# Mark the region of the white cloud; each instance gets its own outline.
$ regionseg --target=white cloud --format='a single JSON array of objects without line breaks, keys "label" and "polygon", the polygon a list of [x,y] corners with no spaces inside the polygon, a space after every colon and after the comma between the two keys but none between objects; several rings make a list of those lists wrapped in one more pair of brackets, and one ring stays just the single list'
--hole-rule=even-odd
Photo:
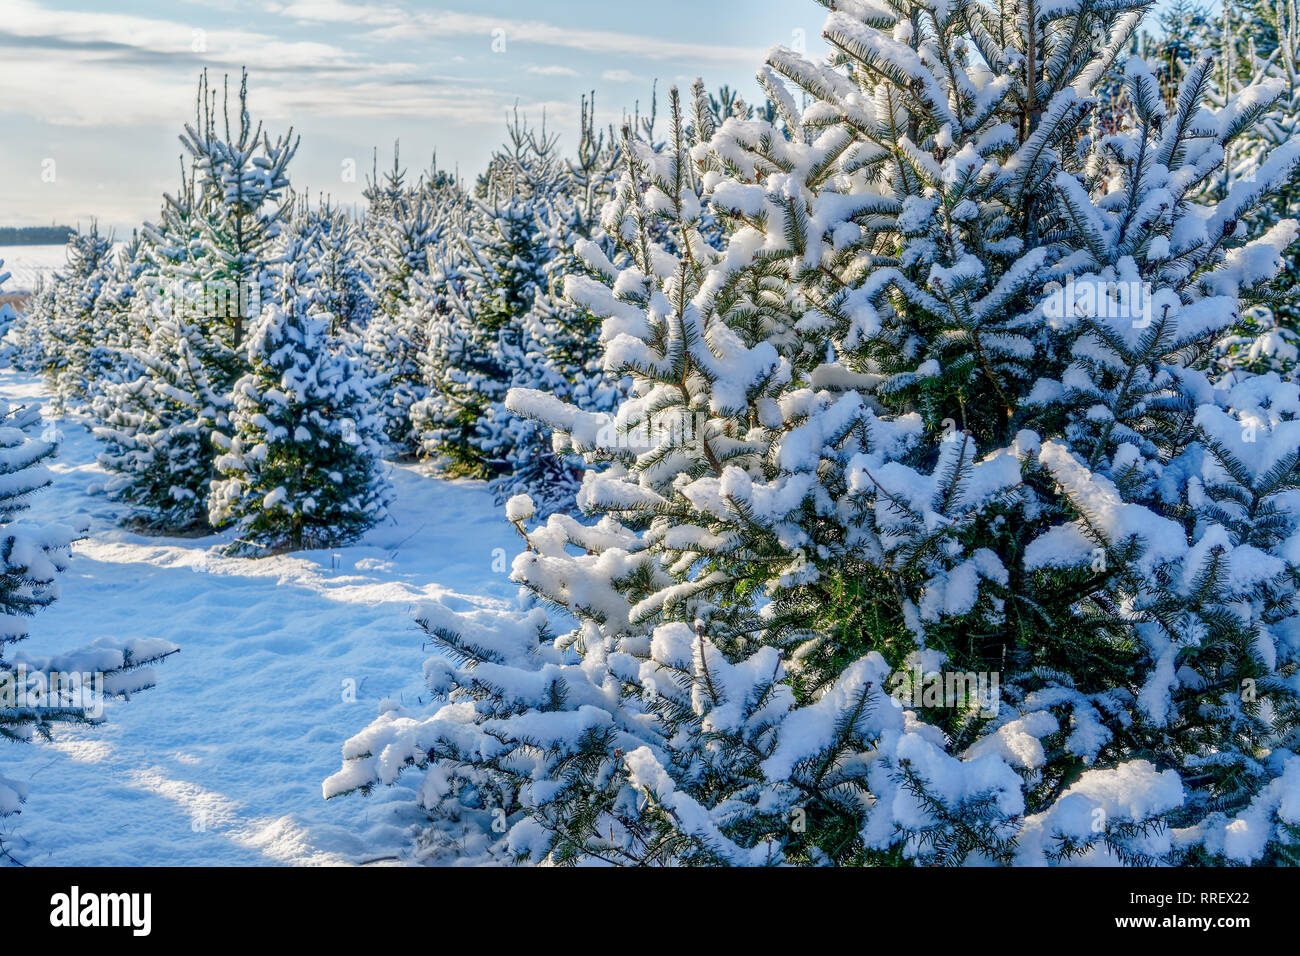
[{"label": "white cloud", "polygon": [[[26,113],[45,123],[60,126],[128,126],[153,123],[177,124],[192,115],[195,77],[201,69],[235,73],[245,65],[253,75],[253,99],[261,104],[288,100],[277,88],[309,87],[322,110],[340,103],[367,102],[375,115],[407,115],[418,97],[410,83],[420,67],[406,62],[372,62],[338,46],[314,41],[288,41],[272,34],[233,30],[204,30],[166,19],[117,14],[73,12],[50,9],[30,0],[7,0],[6,16],[0,19],[0,38],[12,38],[0,59],[0,113]],[[431,115],[443,115],[442,102],[452,97],[452,88],[470,86],[463,78],[420,76]]]},{"label": "white cloud", "polygon": [[[305,112],[320,116],[395,117],[436,120],[449,120],[462,125],[484,125],[503,128],[506,111],[514,106],[516,98],[496,90],[476,88],[435,89],[425,84],[359,83],[327,88],[312,82],[288,81],[268,90],[259,98],[259,114],[290,118]],[[570,103],[537,101],[519,104],[521,113],[551,114],[576,111]]]},{"label": "white cloud", "polygon": [[546,76],[556,76],[577,77],[581,75],[577,70],[572,68],[558,65],[549,65],[547,66],[529,66],[526,71],[532,74]]},{"label": "white cloud", "polygon": [[406,16],[400,9],[391,6],[374,4],[359,5],[340,0],[298,0],[290,3],[268,3],[269,12],[304,21],[335,23],[359,23],[377,25],[389,25],[401,22]]},{"label": "white cloud", "polygon": [[[537,19],[429,9],[408,0],[364,4],[347,0],[141,0],[127,13],[59,8],[75,0],[3,0],[0,30],[0,113],[10,137],[0,160],[0,203],[12,218],[35,222],[85,220],[92,214],[122,225],[155,215],[160,190],[173,187],[180,125],[193,118],[196,75],[207,67],[218,90],[222,74],[250,70],[250,107],[273,135],[292,125],[305,136],[294,179],[319,184],[337,176],[337,156],[351,156],[397,135],[464,166],[471,175],[500,141],[506,114],[514,105],[567,135],[577,126],[577,85],[600,76],[609,84],[648,83],[648,77],[708,70],[731,78],[761,62],[761,51],[656,38],[609,30],[573,29]],[[59,158],[58,187],[32,189],[45,156]],[[627,88],[617,87],[601,107],[616,121]],[[493,29],[503,29],[508,52],[498,56],[489,52]],[[473,9],[473,0],[440,0]],[[514,9],[530,10],[523,0]]]},{"label": "white cloud", "polygon": [[345,0],[300,0],[282,8],[279,13],[299,19],[326,22],[351,22],[377,25],[367,36],[382,40],[408,39],[414,36],[433,37],[481,37],[486,47],[496,31],[503,31],[508,51],[511,43],[521,42],[573,49],[608,55],[630,56],[653,60],[683,59],[702,64],[756,65],[762,62],[762,49],[679,41],[621,32],[564,27],[538,20],[524,20],[447,10],[413,11],[391,6],[373,7],[350,3]]},{"label": "white cloud", "polygon": [[125,14],[56,10],[28,0],[6,0],[6,12],[0,20],[0,34],[22,41],[24,50],[56,49],[61,62],[49,64],[51,68],[65,67],[69,61],[86,60],[150,65],[218,63],[274,71],[345,68],[355,65],[357,56],[337,46],[316,42],[287,42],[274,35],[241,30],[207,29],[176,21]]}]

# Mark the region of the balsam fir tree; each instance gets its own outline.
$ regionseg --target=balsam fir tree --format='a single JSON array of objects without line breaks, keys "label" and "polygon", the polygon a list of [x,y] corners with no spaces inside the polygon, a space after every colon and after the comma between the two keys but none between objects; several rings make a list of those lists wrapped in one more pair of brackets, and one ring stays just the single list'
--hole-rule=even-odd
[{"label": "balsam fir tree", "polygon": [[[420,800],[434,821],[420,848],[434,860],[454,845],[497,859],[624,863],[843,863],[1278,862],[1295,857],[1299,627],[1295,607],[1300,393],[1273,374],[1219,383],[1208,373],[1215,341],[1277,273],[1298,226],[1286,220],[1255,236],[1237,225],[1295,169],[1300,142],[1286,143],[1219,201],[1200,200],[1231,142],[1262,117],[1276,91],[1255,86],[1218,111],[1206,108],[1210,63],[1191,70],[1171,111],[1148,64],[1127,51],[1145,8],[1135,4],[877,3],[837,0],[823,31],[833,53],[823,62],[778,47],[759,75],[783,122],[728,117],[705,144],[690,145],[675,95],[668,149],[658,153],[627,136],[625,174],[604,223],[628,256],[619,266],[590,244],[579,249],[603,283],[575,277],[569,295],[603,317],[606,371],[633,376],[633,395],[612,415],[585,413],[539,392],[512,392],[509,405],[552,426],[593,463],[578,499],[595,524],[558,514],[532,529],[533,503],[518,497],[506,509],[527,539],[513,578],[577,623],[554,636],[541,608],[522,618],[461,615],[434,605],[421,622],[444,652],[425,666],[435,705],[423,715],[390,710],[344,746],[345,766],[324,785],[327,797],[420,771]],[[1095,86],[1118,67],[1126,90],[1117,130],[1094,136]],[[732,224],[723,250],[700,241],[701,196]]]},{"label": "balsam fir tree", "polygon": [[569,196],[574,207],[577,221],[577,229],[585,238],[592,239],[599,231],[601,210],[612,194],[619,177],[621,156],[619,148],[621,139],[612,125],[607,129],[598,129],[595,120],[595,92],[580,100],[578,144],[573,157],[566,161]]},{"label": "balsam fir tree", "polygon": [[1142,36],[1142,54],[1155,64],[1155,71],[1160,83],[1163,97],[1168,105],[1174,102],[1186,74],[1202,57],[1212,52],[1213,34],[1219,25],[1207,5],[1191,0],[1172,0],[1159,11],[1156,18],[1158,30],[1157,37]]},{"label": "balsam fir tree", "polygon": [[496,154],[479,186],[479,199],[454,281],[440,280],[449,293],[446,307],[430,314],[430,348],[426,371],[431,397],[411,410],[413,419],[424,435],[424,449],[447,472],[489,477],[501,502],[517,491],[531,491],[545,513],[572,505],[581,462],[554,449],[549,427],[515,415],[503,402],[510,387],[539,388],[588,410],[611,408],[618,392],[601,371],[595,345],[598,319],[562,296],[564,276],[584,268],[571,253],[576,241],[601,237],[591,209],[607,186],[607,167],[617,155],[596,131],[585,99],[577,160],[565,163],[559,156],[557,137],[531,127],[516,115],[508,128],[508,144]]},{"label": "balsam fir tree", "polygon": [[7,334],[6,353],[15,367],[44,374],[61,408],[66,404],[88,411],[99,396],[100,385],[107,381],[122,381],[139,374],[140,368],[130,361],[123,362],[122,350],[134,345],[130,306],[144,264],[137,234],[127,242],[115,245],[111,236],[102,236],[94,222],[87,232],[70,235],[66,250],[66,265],[41,281],[15,325]]},{"label": "balsam fir tree", "polygon": [[46,356],[47,335],[44,333],[54,314],[54,299],[55,287],[44,275],[37,277],[33,289],[21,311],[3,334],[3,356],[14,368],[31,373],[42,373],[49,361]]},{"label": "balsam fir tree", "polygon": [[212,430],[225,422],[227,399],[211,382],[208,371],[215,363],[202,358],[210,347],[203,328],[206,319],[201,286],[191,279],[198,229],[194,219],[199,198],[194,180],[184,180],[176,197],[166,196],[159,223],[144,225],[143,253],[148,263],[142,275],[141,293],[132,299],[130,324],[138,330],[123,358],[142,369],[137,376],[118,382],[104,382],[94,406],[97,436],[106,443],[98,461],[112,476],[102,486],[110,497],[134,506],[128,522],[151,530],[183,532],[207,528],[207,490],[213,474]]},{"label": "balsam fir tree", "polygon": [[460,190],[448,176],[434,168],[414,186],[408,187],[395,145],[393,167],[381,185],[374,177],[366,191],[370,202],[366,230],[372,251],[366,265],[373,311],[362,338],[362,348],[370,369],[387,439],[403,455],[415,454],[421,445],[417,427],[412,426],[411,409],[427,396],[424,368],[428,343],[429,310],[437,307],[434,275],[438,275],[443,247],[455,229]]},{"label": "balsam fir tree", "polygon": [[286,169],[298,146],[291,129],[273,142],[260,124],[254,126],[247,107],[247,74],[241,78],[235,123],[232,129],[228,87],[221,116],[225,128],[219,128],[214,93],[208,93],[206,74],[200,82],[200,97],[204,105],[197,124],[187,127],[182,139],[199,180],[197,238],[191,278],[201,284],[203,313],[210,322],[204,330],[213,350],[212,373],[219,388],[227,386],[244,371],[238,359],[249,327],[257,317],[262,297],[269,293],[273,279],[274,243],[293,203]]},{"label": "balsam fir tree", "polygon": [[43,329],[45,362],[42,370],[59,400],[75,406],[84,403],[89,397],[99,362],[96,355],[102,331],[99,320],[104,307],[100,300],[105,294],[113,265],[112,237],[100,236],[96,223],[88,231],[71,235],[66,250],[67,263],[52,278],[53,293],[52,312],[46,319]]},{"label": "balsam fir tree", "polygon": [[331,336],[356,339],[359,347],[360,336],[369,321],[372,307],[367,288],[361,227],[346,211],[325,198],[314,208],[308,207],[305,196],[291,226],[294,232],[309,237],[309,241],[294,240],[304,249],[301,253],[316,273],[314,285],[320,307],[332,317]]},{"label": "balsam fir tree", "polygon": [[182,162],[182,188],[176,197],[166,196],[160,222],[144,229],[149,264],[140,277],[149,294],[136,297],[132,305],[139,343],[128,353],[145,371],[133,380],[107,385],[95,411],[102,424],[95,432],[108,443],[100,462],[114,475],[105,485],[110,495],[135,505],[131,522],[160,531],[185,532],[207,528],[209,487],[214,476],[212,434],[227,426],[231,389],[246,369],[245,346],[249,326],[260,314],[262,300],[271,292],[276,238],[291,204],[286,168],[298,145],[291,132],[273,141],[249,116],[245,75],[239,90],[233,127],[228,92],[220,116],[225,128],[219,131],[215,92],[209,89],[205,75],[200,81],[196,122],[187,126],[181,140],[191,160],[188,170]]},{"label": "balsam fir tree", "polygon": [[105,285],[97,303],[95,341],[89,353],[87,365],[88,397],[92,413],[96,401],[102,396],[104,385],[134,380],[143,373],[143,366],[130,355],[131,350],[144,344],[146,330],[137,324],[138,316],[133,307],[137,295],[143,294],[141,287],[149,265],[143,240],[138,230],[133,232],[131,239],[121,244],[109,268]]},{"label": "balsam fir tree", "polygon": [[[599,335],[601,319],[566,296],[563,288],[569,276],[588,274],[587,266],[573,250],[582,242],[593,242],[608,255],[618,255],[617,245],[601,228],[596,200],[602,205],[614,192],[620,153],[596,131],[588,103],[584,100],[577,159],[568,162],[566,177],[548,192],[548,201],[540,206],[539,224],[546,243],[546,261],[540,285],[522,322],[522,338],[530,344],[524,362],[512,375],[511,386],[545,390],[584,411],[611,412],[622,398],[620,383],[604,373]],[[508,472],[494,481],[494,489],[502,502],[517,493],[530,493],[542,517],[554,511],[572,509],[582,467],[576,456],[557,451],[550,429],[530,419],[517,417],[502,401],[488,411],[517,433],[507,444]]]},{"label": "balsam fir tree", "polygon": [[493,405],[503,399],[513,374],[530,363],[531,344],[524,337],[523,320],[543,282],[547,250],[539,219],[539,204],[545,202],[561,171],[554,137],[533,130],[516,115],[507,128],[509,144],[495,154],[476,186],[476,200],[471,209],[468,236],[462,237],[457,281],[448,284],[447,308],[429,317],[429,349],[424,366],[430,397],[412,410],[412,421],[422,435],[423,448],[446,472],[489,478],[509,470],[509,449],[520,435],[511,431],[510,416],[492,416]]},{"label": "balsam fir tree", "polygon": [[335,317],[321,308],[316,283],[319,273],[296,243],[285,247],[276,304],[265,306],[247,341],[247,360],[252,370],[235,384],[230,434],[214,433],[213,441],[221,451],[209,501],[212,525],[234,524],[237,537],[232,552],[333,547],[353,540],[386,515],[387,490],[376,436],[383,434],[371,411],[367,381],[354,358],[331,346],[330,329]]}]

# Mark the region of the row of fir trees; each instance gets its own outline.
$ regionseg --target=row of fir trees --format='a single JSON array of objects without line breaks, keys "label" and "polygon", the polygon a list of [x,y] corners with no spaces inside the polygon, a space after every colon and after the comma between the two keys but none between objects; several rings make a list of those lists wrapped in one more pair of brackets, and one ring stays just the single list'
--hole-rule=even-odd
[{"label": "row of fir trees", "polygon": [[[615,250],[598,217],[614,186],[621,143],[595,123],[593,103],[584,99],[575,155],[563,155],[557,136],[514,115],[505,144],[471,189],[435,165],[412,178],[395,148],[392,169],[369,179],[363,216],[292,189],[288,170],[299,143],[291,132],[274,138],[248,114],[246,76],[237,89],[212,87],[200,80],[195,121],[183,129],[180,189],[164,197],[160,216],[119,243],[93,226],[69,239],[66,265],[40,286],[5,334],[2,347],[13,365],[46,376],[62,410],[85,414],[104,443],[105,491],[130,506],[132,525],[164,534],[234,528],[233,550],[251,554],[344,543],[384,517],[389,496],[383,457],[422,459],[442,474],[490,479],[500,500],[528,489],[548,511],[572,506],[583,466],[580,456],[555,449],[549,428],[510,412],[504,400],[510,387],[538,387],[590,411],[611,411],[622,387],[600,364],[599,318],[564,296],[564,278],[587,268],[573,251],[583,241]],[[709,100],[711,110],[753,111],[735,96]],[[654,113],[635,120],[646,141],[656,140]]]}]

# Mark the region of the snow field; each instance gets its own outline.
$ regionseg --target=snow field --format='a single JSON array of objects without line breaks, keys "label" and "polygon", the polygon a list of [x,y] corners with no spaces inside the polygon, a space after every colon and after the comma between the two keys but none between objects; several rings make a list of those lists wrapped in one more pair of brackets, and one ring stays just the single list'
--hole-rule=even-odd
[{"label": "snow field", "polygon": [[[456,610],[513,604],[516,590],[504,572],[518,538],[483,483],[430,478],[416,466],[392,466],[395,499],[391,518],[353,546],[257,559],[228,558],[217,553],[229,534],[190,539],[143,536],[118,528],[119,506],[88,491],[106,475],[93,461],[99,444],[77,419],[50,419],[64,437],[52,485],[34,499],[30,516],[37,521],[89,521],[53,606],[33,618],[27,650],[44,653],[80,646],[98,637],[163,637],[182,647],[158,669],[158,685],[128,702],[108,702],[103,726],[60,728],[51,743],[0,747],[0,774],[28,784],[30,796],[21,813],[0,824],[15,858],[29,865],[190,865],[349,864],[395,854],[406,844],[410,794],[399,789],[325,802],[320,782],[339,767],[339,746],[374,714],[385,697],[412,704],[423,694],[421,634],[411,621],[411,609],[432,599]],[[15,402],[48,401],[36,377],[0,370],[0,396]]]}]

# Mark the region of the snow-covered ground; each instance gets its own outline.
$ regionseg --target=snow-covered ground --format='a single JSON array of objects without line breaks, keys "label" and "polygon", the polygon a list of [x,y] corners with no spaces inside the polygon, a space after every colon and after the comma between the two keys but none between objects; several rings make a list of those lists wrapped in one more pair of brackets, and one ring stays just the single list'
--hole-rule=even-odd
[{"label": "snow-covered ground", "polygon": [[38,276],[49,274],[66,264],[66,246],[62,244],[47,245],[32,245],[0,246],[0,273],[10,273],[10,277],[4,284],[3,292],[29,292],[34,290]]},{"label": "snow-covered ground", "polygon": [[[52,487],[37,496],[33,517],[67,522],[79,514],[90,523],[86,538],[76,545],[58,602],[32,619],[30,649],[42,653],[80,646],[102,635],[161,637],[183,649],[158,667],[158,685],[128,702],[111,702],[102,727],[61,730],[52,743],[0,744],[0,775],[28,783],[31,796],[22,813],[0,823],[14,857],[29,865],[161,865],[322,864],[360,862],[396,853],[411,822],[399,790],[323,801],[320,782],[339,767],[341,743],[368,723],[385,696],[412,703],[421,693],[422,635],[412,622],[412,606],[436,599],[455,609],[515,602],[516,588],[501,569],[517,549],[516,535],[482,483],[432,478],[416,467],[393,466],[394,517],[352,547],[258,559],[223,558],[217,551],[227,536],[186,539],[141,536],[118,528],[119,507],[88,490],[105,475],[94,462],[97,442],[78,420],[54,420],[64,437]],[[32,377],[0,369],[0,396],[9,401],[46,401],[43,385]]]}]

